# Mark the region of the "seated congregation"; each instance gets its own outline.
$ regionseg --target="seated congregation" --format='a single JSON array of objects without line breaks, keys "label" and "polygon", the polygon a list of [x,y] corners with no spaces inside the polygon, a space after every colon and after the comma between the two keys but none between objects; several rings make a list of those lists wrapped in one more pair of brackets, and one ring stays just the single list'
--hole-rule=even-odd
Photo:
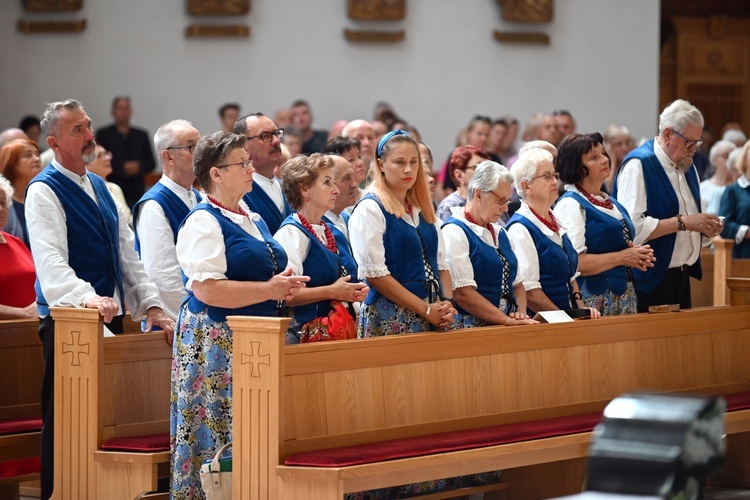
[{"label": "seated congregation", "polygon": [[[203,135],[187,120],[168,121],[154,134],[154,147],[164,174],[132,207],[132,219],[88,165],[99,158],[91,122],[79,101],[49,103],[40,124],[56,156],[48,166],[39,166],[38,148],[15,143],[19,155],[29,150],[21,239],[0,231],[0,249],[19,262],[12,273],[0,273],[0,283],[17,282],[19,293],[0,295],[0,318],[38,317],[44,367],[39,401],[42,497],[127,498],[158,488],[157,478],[168,477],[171,498],[203,498],[199,466],[234,441],[235,498],[390,498],[465,487],[493,498],[535,497],[523,474],[551,474],[548,495],[574,493],[593,428],[609,398],[642,388],[665,392],[695,391],[727,396],[735,423],[730,433],[750,432],[745,365],[748,307],[690,311],[680,315],[634,316],[652,306],[676,304],[691,309],[691,279],[702,278],[701,253],[723,230],[741,246],[748,233],[744,213],[722,219],[705,211],[693,158],[702,140],[703,116],[688,101],[676,100],[661,113],[658,136],[625,154],[614,166],[602,134],[569,133],[555,141],[531,140],[519,151],[486,148],[486,140],[456,148],[445,167],[457,190],[437,208],[429,187],[431,152],[406,125],[375,135],[371,124],[357,119],[309,154],[285,159],[281,148],[286,131],[261,112],[237,117],[232,130]],[[578,309],[597,321],[543,326],[534,319],[536,312]],[[0,227],[5,225],[16,185],[4,184],[0,194]],[[469,137],[489,125],[481,116],[470,124]],[[514,160],[508,170],[498,154]],[[116,336],[102,338],[104,326]]]}]

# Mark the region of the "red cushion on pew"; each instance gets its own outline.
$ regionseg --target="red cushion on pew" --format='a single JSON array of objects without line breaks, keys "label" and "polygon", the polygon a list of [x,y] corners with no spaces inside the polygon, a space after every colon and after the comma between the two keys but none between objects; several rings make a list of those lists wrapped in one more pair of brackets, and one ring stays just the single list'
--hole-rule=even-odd
[{"label": "red cushion on pew", "polygon": [[288,465],[323,467],[340,467],[440,453],[492,446],[516,442],[591,431],[601,421],[601,412],[535,421],[501,425],[475,429],[449,432],[331,449],[292,454],[283,462]]},{"label": "red cushion on pew", "polygon": [[750,391],[747,392],[732,394],[724,396],[726,401],[727,409],[726,411],[735,411],[742,410],[750,408]]},{"label": "red cushion on pew", "polygon": [[42,425],[42,421],[41,417],[25,417],[23,418],[19,418],[0,420],[0,435],[6,435],[40,431]]},{"label": "red cushion on pew", "polygon": [[105,450],[116,451],[146,452],[168,451],[170,448],[170,432],[161,433],[141,436],[136,436],[113,438],[108,440],[102,444],[101,449]]},{"label": "red cushion on pew", "polygon": [[22,459],[3,461],[0,462],[0,478],[5,478],[21,476],[34,473],[40,473],[40,457],[31,457]]}]

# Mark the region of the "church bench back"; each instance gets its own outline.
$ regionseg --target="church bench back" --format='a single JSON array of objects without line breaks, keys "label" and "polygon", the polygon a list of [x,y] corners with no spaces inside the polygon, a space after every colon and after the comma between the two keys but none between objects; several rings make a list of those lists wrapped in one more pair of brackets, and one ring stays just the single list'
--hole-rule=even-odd
[{"label": "church bench back", "polygon": [[288,323],[282,319],[232,317],[229,321],[234,333],[234,467],[239,470],[238,495],[253,486],[253,498],[275,498],[275,466],[291,453],[486,426],[600,411],[616,395],[635,390],[721,394],[750,390],[750,366],[745,361],[750,353],[750,306],[738,307],[684,311],[677,313],[606,318],[565,324],[518,327],[490,327],[444,333],[418,334],[284,347],[284,332]]},{"label": "church bench back", "polygon": [[39,320],[2,320],[0,324],[0,388],[0,420],[13,418],[30,417],[41,417],[40,401],[43,370],[42,345],[38,335]]}]

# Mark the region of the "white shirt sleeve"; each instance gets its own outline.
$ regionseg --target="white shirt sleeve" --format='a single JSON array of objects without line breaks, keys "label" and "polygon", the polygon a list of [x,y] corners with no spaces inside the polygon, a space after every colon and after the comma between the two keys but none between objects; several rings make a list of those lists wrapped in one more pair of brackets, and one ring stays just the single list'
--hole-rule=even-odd
[{"label": "white shirt sleeve", "polygon": [[636,159],[632,159],[622,166],[618,178],[618,194],[617,199],[629,213],[635,228],[635,236],[633,242],[635,246],[645,243],[649,238],[651,234],[657,227],[659,220],[645,215],[647,208],[647,198],[645,184],[643,176],[643,169],[641,161]]},{"label": "white shirt sleeve", "polygon": [[516,223],[511,226],[508,233],[518,261],[518,274],[522,277],[525,290],[528,291],[541,288],[538,255],[534,242],[527,228],[520,223]]},{"label": "white shirt sleeve", "polygon": [[291,223],[279,228],[279,229],[274,235],[274,239],[283,247],[287,254],[288,260],[288,267],[291,267],[294,274],[300,276],[304,274],[304,262],[308,255],[311,242],[309,237],[305,234],[296,226]]},{"label": "white shirt sleeve", "polygon": [[167,315],[176,320],[180,305],[186,294],[182,279],[181,271],[177,256],[173,233],[169,222],[160,204],[153,200],[148,200],[141,207],[136,221],[140,244],[140,256],[149,279],[157,286]]},{"label": "white shirt sleeve", "polygon": [[383,238],[386,223],[385,218],[377,202],[371,199],[365,199],[359,203],[353,212],[349,221],[349,229],[353,255],[358,265],[358,278],[363,279],[384,276],[390,274],[385,262],[385,252]]},{"label": "white shirt sleeve", "polygon": [[199,210],[194,212],[187,218],[178,234],[176,253],[178,261],[188,280],[186,286],[186,290],[192,290],[192,282],[197,281],[204,281],[208,279],[221,280],[226,279],[227,264],[226,260],[224,239],[220,224],[213,215],[204,210]]},{"label": "white shirt sleeve", "polygon": [[577,253],[584,253],[587,249],[585,242],[585,226],[586,220],[584,208],[577,201],[570,197],[566,197],[559,200],[554,209],[554,214],[559,223],[564,226],[565,231]]},{"label": "white shirt sleeve", "polygon": [[438,270],[441,271],[450,269],[446,259],[446,247],[442,231],[441,230],[440,225],[442,222],[438,220],[434,224],[435,228],[437,232],[438,244],[437,254]]},{"label": "white shirt sleeve", "polygon": [[442,233],[444,238],[446,251],[446,258],[452,278],[452,285],[454,290],[458,288],[470,286],[476,289],[477,285],[474,276],[473,266],[470,257],[470,245],[465,233],[462,228],[455,224],[448,224],[442,228]]}]

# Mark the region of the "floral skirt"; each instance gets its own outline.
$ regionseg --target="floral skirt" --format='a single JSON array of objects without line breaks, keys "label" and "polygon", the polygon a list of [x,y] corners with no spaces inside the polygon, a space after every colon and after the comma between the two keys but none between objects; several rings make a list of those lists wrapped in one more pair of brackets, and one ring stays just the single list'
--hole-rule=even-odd
[{"label": "floral skirt", "polygon": [[397,305],[381,296],[377,301],[370,305],[362,304],[360,312],[357,334],[358,338],[376,337],[380,336],[430,331],[434,329],[425,318],[403,307]]},{"label": "floral skirt", "polygon": [[588,307],[597,309],[603,316],[627,314],[637,314],[637,299],[635,289],[632,282],[628,282],[626,290],[622,295],[615,295],[609,290],[603,294],[599,295],[593,295],[582,290],[582,296],[584,304]]},{"label": "floral skirt", "polygon": [[171,499],[204,499],[199,473],[202,462],[213,457],[217,449],[232,440],[232,333],[226,322],[214,322],[208,316],[205,310],[193,315],[184,304],[180,312],[174,338],[171,383],[170,416],[171,450]]}]

